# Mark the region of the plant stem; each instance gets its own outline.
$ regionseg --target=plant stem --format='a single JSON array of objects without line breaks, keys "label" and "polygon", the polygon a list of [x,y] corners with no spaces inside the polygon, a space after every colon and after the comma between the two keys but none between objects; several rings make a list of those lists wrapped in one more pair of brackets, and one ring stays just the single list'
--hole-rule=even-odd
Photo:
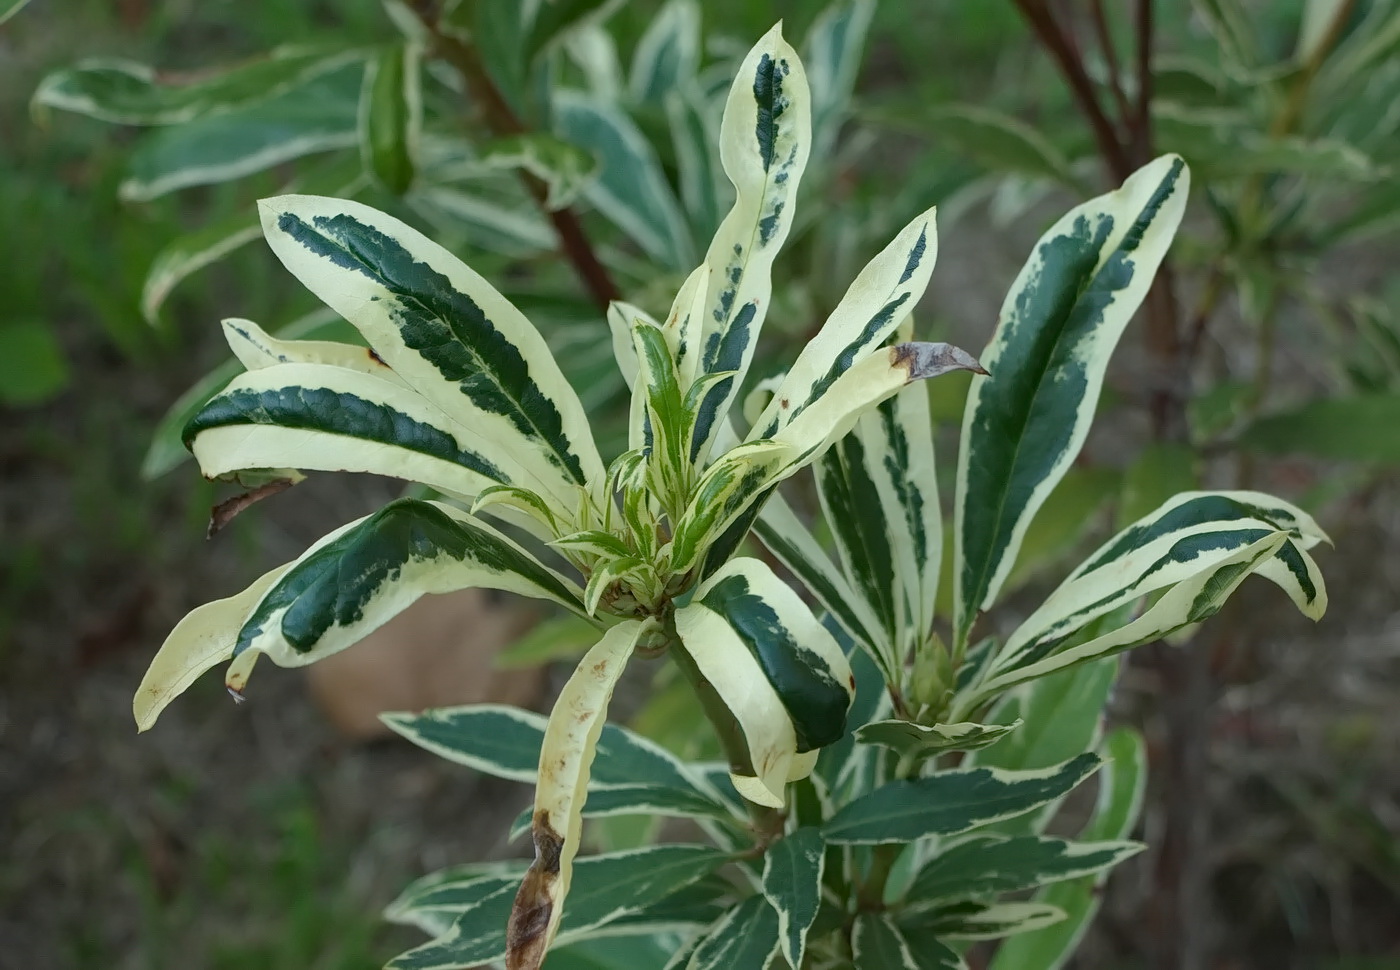
[{"label": "plant stem", "polygon": [[1120,120],[1125,124],[1129,124],[1134,116],[1134,109],[1130,106],[1122,84],[1122,74],[1102,0],[1092,0],[1090,5],[1094,26],[1107,68],[1109,87],[1118,110]]},{"label": "plant stem", "polygon": [[[443,29],[435,13],[421,0],[410,5],[430,34],[437,52],[460,73],[475,103],[480,107],[484,122],[495,136],[506,137],[528,134],[528,129],[517,116],[485,68],[474,41]],[[520,179],[542,212],[552,223],[563,253],[600,312],[606,313],[610,303],[621,298],[621,293],[597,255],[576,213],[569,207],[551,208],[548,204],[549,188],[542,179],[523,169],[517,169]]]},{"label": "plant stem", "polygon": [[1151,66],[1154,43],[1154,19],[1153,0],[1138,0],[1136,22],[1136,57],[1138,73],[1136,113],[1130,118],[1130,150],[1136,165],[1146,164],[1153,156],[1153,137],[1151,115],[1151,104],[1154,93],[1154,81]]},{"label": "plant stem", "polygon": [[1104,112],[1090,79],[1077,52],[1044,0],[1013,0],[1033,31],[1056,62],[1082,112],[1090,123],[1101,155],[1113,177],[1120,182],[1131,174],[1132,165],[1112,123]]},{"label": "plant stem", "polygon": [[[694,690],[704,712],[716,732],[730,765],[730,770],[736,774],[751,775],[755,773],[742,729],[734,715],[682,645],[675,629],[674,614],[668,612],[665,619],[665,628],[671,647],[670,654]],[[786,818],[785,813],[779,809],[759,805],[745,799],[759,848],[764,848],[782,836]]]}]

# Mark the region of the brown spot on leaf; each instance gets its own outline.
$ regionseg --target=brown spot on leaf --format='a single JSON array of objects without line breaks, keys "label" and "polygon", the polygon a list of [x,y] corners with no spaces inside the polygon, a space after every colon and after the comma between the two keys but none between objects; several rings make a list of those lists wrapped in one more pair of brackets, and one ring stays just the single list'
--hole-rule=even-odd
[{"label": "brown spot on leaf", "polygon": [[289,488],[296,482],[290,478],[284,478],[271,481],[219,503],[212,508],[206,537],[211,537],[220,531],[239,514],[255,503]]},{"label": "brown spot on leaf", "polygon": [[790,400],[787,398],[781,398],[779,404],[780,402],[780,409],[786,410],[790,408]]},{"label": "brown spot on leaf", "polygon": [[563,839],[550,825],[547,812],[540,810],[534,814],[532,829],[536,856],[517,893],[507,928],[506,970],[539,970],[548,948],[547,931],[554,908],[555,888],[558,882]]},{"label": "brown spot on leaf", "polygon": [[387,362],[372,348],[366,348],[368,356],[374,361],[383,366],[388,367]]}]

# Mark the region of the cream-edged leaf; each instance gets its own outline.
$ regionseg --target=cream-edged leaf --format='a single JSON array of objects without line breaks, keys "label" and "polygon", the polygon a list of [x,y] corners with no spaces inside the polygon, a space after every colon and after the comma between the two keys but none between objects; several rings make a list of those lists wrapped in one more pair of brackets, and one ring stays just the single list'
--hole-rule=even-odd
[{"label": "cream-edged leaf", "polygon": [[[273,364],[246,372],[208,401],[186,426],[182,435],[208,478],[248,469],[294,467],[306,470],[371,472],[421,482],[450,494],[469,496],[495,484],[544,489],[497,441],[484,438],[408,388],[391,373],[379,376],[364,349],[346,348],[350,355],[357,353],[367,361],[364,371],[332,364],[302,363]],[[249,344],[241,350],[251,358],[255,352]]]},{"label": "cream-edged leaf", "polygon": [[1244,579],[1274,558],[1289,540],[1289,533],[1261,531],[1263,536],[1213,561],[1211,566],[1172,586],[1139,618],[1085,642],[1067,646],[1065,640],[1073,641],[1072,637],[1039,641],[1015,651],[1001,650],[991,665],[986,679],[978,688],[978,696],[990,697],[1012,686],[1073,665],[1113,654],[1162,637],[1214,615]]},{"label": "cream-edged leaf", "polygon": [[1133,174],[1118,190],[1075,207],[1042,236],[1005,299],[995,335],[982,360],[991,376],[974,379],[965,410],[955,504],[955,639],[965,641],[979,613],[990,605],[1013,566],[1029,522],[1079,452],[1088,431],[1109,358],[1125,326],[1144,297],[1184,212],[1190,176],[1180,158],[1166,155]]},{"label": "cream-edged leaf", "polygon": [[767,566],[755,559],[733,559],[700,587],[691,603],[677,611],[676,622],[683,648],[736,717],[747,742],[753,775],[733,775],[734,784],[745,797],[765,805],[782,807],[786,783],[810,771],[812,759],[802,756],[841,738],[854,685],[850,667],[838,644],[791,588],[778,579]]},{"label": "cream-edged leaf", "polygon": [[582,829],[582,813],[587,794],[589,776],[612,693],[640,637],[650,628],[647,621],[630,620],[613,627],[584,657],[557,699],[548,722],[541,747],[532,830],[536,856],[515,897],[507,930],[506,967],[510,970],[539,970],[560,925]]},{"label": "cream-edged leaf", "polygon": [[420,394],[462,422],[467,422],[533,472],[543,492],[570,507],[576,500],[576,487],[601,480],[603,471],[585,412],[537,329],[506,298],[449,252],[400,221],[356,202],[310,196],[284,196],[260,202],[265,233],[277,257],[314,293],[357,326],[380,357]]},{"label": "cream-edged leaf", "polygon": [[134,697],[133,712],[139,731],[145,731],[152,727],[162,711],[203,673],[232,656],[238,628],[249,611],[292,566],[284,564],[264,574],[238,594],[202,605],[185,616],[168,635],[148,668]]},{"label": "cream-edged leaf", "polygon": [[700,369],[705,373],[732,372],[736,375],[715,386],[701,404],[691,450],[692,459],[702,464],[749,367],[757,337],[771,300],[771,265],[791,226],[796,195],[811,146],[810,94],[803,69],[795,50],[783,39],[780,24],[769,31],[747,55],[730,90],[721,127],[720,160],[737,193],[736,202],[717,230],[704,259],[710,270],[700,342]]},{"label": "cream-edged leaf", "polygon": [[862,270],[815,337],[802,349],[762,416],[755,423],[751,437],[771,437],[835,385],[836,380],[854,364],[877,349],[915,307],[926,288],[936,260],[937,236],[934,210],[930,209],[908,224],[885,249]]},{"label": "cream-edged leaf", "polygon": [[241,692],[257,656],[266,654],[281,667],[304,666],[349,647],[405,609],[423,595],[473,587],[495,589],[550,600],[581,613],[580,591],[574,583],[547,568],[512,540],[485,523],[449,505],[402,498],[324,538],[296,560],[241,621],[233,651],[234,661],[225,680],[230,688]]}]

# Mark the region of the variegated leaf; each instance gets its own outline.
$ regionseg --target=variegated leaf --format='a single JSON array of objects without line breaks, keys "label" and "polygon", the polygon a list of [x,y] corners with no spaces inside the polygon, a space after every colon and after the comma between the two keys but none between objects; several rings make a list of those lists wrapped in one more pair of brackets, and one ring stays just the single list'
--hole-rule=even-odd
[{"label": "variegated leaf", "polygon": [[712,111],[710,103],[695,90],[673,92],[664,100],[678,172],[680,196],[693,230],[698,235],[712,234],[719,225],[722,207],[732,194],[732,188],[723,177],[718,161],[718,145],[715,134],[718,112]]},{"label": "variegated leaf", "polygon": [[596,158],[580,147],[547,134],[535,132],[528,134],[496,139],[480,147],[480,165],[486,169],[521,169],[540,179],[548,188],[544,206],[552,211],[571,205],[579,194],[597,175],[599,166]]},{"label": "variegated leaf", "polygon": [[1033,647],[1010,653],[1004,648],[991,665],[987,679],[978,687],[977,696],[989,698],[1011,686],[1080,663],[1106,656],[1155,640],[1214,615],[1244,579],[1274,558],[1289,540],[1289,533],[1260,530],[1262,536],[1213,561],[1209,567],[1172,586],[1139,618],[1117,629],[1072,646],[1065,645],[1065,639],[1036,642]]},{"label": "variegated leaf", "polygon": [[964,643],[979,613],[992,602],[1011,569],[1029,522],[1079,452],[1091,422],[1108,360],[1126,324],[1144,296],[1174,234],[1185,206],[1189,175],[1180,157],[1164,156],[1135,173],[1118,190],[1074,208],[1042,237],[1004,302],[997,332],[982,361],[992,375],[974,380],[965,411],[956,495],[955,632],[957,640]]},{"label": "variegated leaf", "polygon": [[822,829],[826,841],[839,844],[875,844],[909,842],[931,835],[953,835],[978,826],[1024,814],[1071,791],[1098,768],[1100,760],[1088,752],[1052,768],[1022,771],[976,768],[941,771],[922,778],[892,782],[856,798],[835,814]]},{"label": "variegated leaf", "polygon": [[587,796],[590,771],[612,693],[639,639],[650,630],[650,621],[627,620],[608,631],[583,659],[555,701],[541,746],[532,831],[536,856],[517,893],[507,929],[506,967],[510,970],[538,970],[558,930],[582,832],[582,810]]},{"label": "variegated leaf", "polygon": [[118,124],[149,125],[178,125],[273,97],[348,63],[364,59],[365,51],[324,46],[288,46],[228,70],[201,77],[188,83],[171,83],[149,66],[126,60],[91,60],[46,76],[34,94],[34,104],[75,112]]},{"label": "variegated leaf", "polygon": [[817,749],[842,737],[854,683],[848,662],[837,643],[791,588],[758,559],[735,558],[699,587],[692,602],[676,612],[676,623],[683,647],[731,710],[743,730],[755,776],[733,775],[734,786],[747,798],[758,803],[782,807],[786,783],[809,772]]},{"label": "variegated leaf", "polygon": [[585,412],[538,331],[494,288],[450,253],[400,221],[356,202],[307,196],[285,196],[260,202],[265,233],[278,258],[314,293],[356,325],[383,360],[421,395],[472,428],[533,473],[542,493],[572,511],[579,487],[601,480],[603,471]]},{"label": "variegated leaf", "polygon": [[863,649],[878,657],[874,632],[880,629],[878,621],[865,598],[856,596],[847,578],[779,494],[774,494],[766,502],[754,526],[754,532],[768,550],[801,581],[818,602]]},{"label": "variegated leaf", "polygon": [[197,638],[201,671],[224,659],[233,658],[225,680],[230,690],[240,695],[259,655],[268,654],[280,667],[304,666],[352,645],[426,594],[448,592],[468,587],[492,588],[553,600],[577,612],[582,610],[577,586],[540,564],[510,539],[455,507],[403,498],[326,536],[290,565],[252,602],[235,597],[247,610],[235,617],[227,605],[213,615],[228,625],[213,630],[205,618],[190,626],[178,625],[159,650],[137,698],[143,709],[142,727],[150,726],[163,708],[199,673],[187,674],[193,638]]},{"label": "variegated leaf", "polygon": [[863,416],[851,433],[837,442],[814,466],[819,495],[847,577],[880,621],[880,648],[889,671],[901,670],[911,648],[925,638],[931,628],[942,552],[942,523],[936,488],[933,436],[925,387],[913,383]]},{"label": "variegated leaf", "polygon": [[1273,560],[1261,565],[1257,571],[1281,586],[1304,614],[1316,620],[1326,611],[1327,595],[1321,572],[1305,549],[1326,538],[1310,517],[1289,503],[1255,492],[1191,492],[1178,495],[1113,538],[1087,559],[1010,637],[997,664],[1023,653],[1034,653],[1041,644],[1061,640],[1094,619],[1139,598],[1208,570],[1237,550],[1279,530],[1290,533]]},{"label": "variegated leaf", "polygon": [[654,17],[638,42],[634,52],[629,79],[630,94],[633,102],[640,104],[662,103],[669,93],[691,83],[698,68],[700,59],[701,11],[695,0],[669,0]]},{"label": "variegated leaf", "polygon": [[364,68],[353,62],[272,98],[144,133],[127,159],[126,176],[119,187],[119,197],[129,201],[148,201],[184,188],[232,181],[305,157],[355,145],[357,100]]},{"label": "variegated leaf", "polygon": [[815,155],[823,159],[835,141],[855,87],[869,28],[876,6],[874,0],[848,0],[829,4],[814,21],[803,42],[805,64],[810,81]]},{"label": "variegated leaf", "polygon": [[1067,918],[1064,911],[1052,905],[1036,902],[999,902],[952,907],[947,913],[915,911],[906,911],[900,918],[901,926],[931,930],[941,938],[952,940],[990,940],[1038,930],[1057,923]]},{"label": "variegated leaf", "polygon": [[777,913],[760,894],[747,899],[706,931],[685,964],[685,970],[765,970],[780,950]]},{"label": "variegated leaf", "polygon": [[249,612],[293,565],[286,563],[264,574],[238,594],[202,605],[185,616],[170,633],[146,672],[133,700],[133,714],[140,732],[151,728],[161,712],[202,674],[231,655],[234,634]]},{"label": "variegated leaf", "polygon": [[[647,811],[669,816],[690,817],[725,816],[732,808],[694,769],[644,737],[614,724],[605,724],[597,744],[597,752],[590,776],[590,797],[585,806],[585,815],[598,816]],[[427,711],[422,714],[386,714],[381,717],[395,732],[443,758],[501,778],[534,784],[547,720],[534,713],[499,705],[473,705]],[[527,812],[524,829],[528,830],[532,819]]]},{"label": "variegated leaf", "polygon": [[[1058,970],[1072,956],[1098,909],[1108,871],[1102,870],[1097,873],[1054,884],[1036,894],[1035,901],[1055,906],[1066,913],[1066,919],[1046,928],[1019,935],[999,947],[991,963],[992,970]],[[1100,747],[1106,763],[1100,776],[1097,805],[1091,820],[1081,833],[1082,838],[1093,840],[1122,840],[1130,835],[1140,815],[1146,784],[1146,749],[1142,737],[1130,728],[1120,728],[1109,735]]]},{"label": "variegated leaf", "polygon": [[780,939],[783,953],[790,967],[803,967],[807,933],[817,916],[820,906],[826,846],[817,828],[805,827],[788,834],[770,846],[765,854],[762,881],[763,893],[778,915]]},{"label": "variegated leaf", "polygon": [[[707,914],[716,910],[713,899],[718,886],[698,885],[729,858],[725,853],[706,845],[672,844],[578,859],[573,870],[578,882],[556,938],[556,947],[586,937],[669,931],[695,927],[695,917],[686,910]],[[386,910],[386,919],[419,927],[439,938],[399,956],[388,965],[393,968],[455,968],[503,959],[507,950],[507,915],[525,867],[513,859],[509,862],[463,865],[415,880]]]},{"label": "variegated leaf", "polygon": [[883,913],[862,913],[857,915],[851,933],[852,960],[856,970],[921,970],[911,946],[889,916]]},{"label": "variegated leaf", "polygon": [[[421,482],[448,494],[471,496],[493,485],[516,485],[537,490],[544,488],[508,454],[409,389],[383,365],[376,364],[365,349],[346,346],[347,356],[358,354],[367,362],[363,371],[333,364],[293,363],[268,365],[238,376],[195,415],[183,431],[186,445],[193,451],[205,475],[212,478],[240,470],[291,467],[309,470],[369,472]],[[369,369],[382,366],[384,377]]]},{"label": "variegated leaf", "polygon": [[307,364],[326,365],[355,371],[406,387],[394,372],[369,349],[361,345],[336,341],[277,337],[269,334],[252,321],[240,318],[226,318],[220,322],[224,337],[236,359],[248,372],[283,364]]},{"label": "variegated leaf", "polygon": [[887,747],[899,753],[904,760],[912,764],[938,753],[949,751],[976,751],[996,743],[1021,725],[1020,719],[1008,724],[980,724],[968,722],[923,725],[907,720],[896,718],[866,724],[857,730],[856,738],[859,742]]},{"label": "variegated leaf", "polygon": [[908,224],[887,247],[862,270],[814,338],[801,351],[750,434],[751,438],[770,438],[827,392],[851,366],[877,349],[913,309],[925,291],[938,254],[935,212],[930,209]]},{"label": "variegated leaf", "polygon": [[592,153],[599,161],[599,176],[582,189],[583,196],[659,264],[679,271],[694,264],[694,249],[678,204],[652,147],[626,114],[612,104],[580,91],[558,90],[553,99],[555,131],[561,138]]},{"label": "variegated leaf", "polygon": [[810,101],[805,74],[797,54],[782,37],[780,24],[769,31],[747,55],[730,90],[721,128],[721,162],[737,193],[736,203],[717,230],[704,259],[711,272],[705,301],[707,309],[700,335],[701,369],[706,373],[733,372],[734,376],[714,386],[702,403],[691,448],[692,459],[703,465],[711,444],[748,369],[771,294],[771,265],[790,228],[798,185],[808,157],[811,136]]},{"label": "variegated leaf", "polygon": [[752,523],[772,487],[809,464],[854,427],[861,414],[897,393],[906,384],[960,369],[980,370],[976,360],[949,344],[915,342],[884,348],[866,357],[842,374],[826,393],[820,396],[770,439],[758,438],[728,451],[702,475],[691,504],[676,525],[672,564],[678,571],[690,568],[736,522]]},{"label": "variegated leaf", "polygon": [[1089,842],[1070,842],[1062,839],[1038,836],[1021,836],[997,841],[976,839],[961,843],[941,852],[918,872],[906,895],[911,905],[926,906],[954,898],[990,896],[1033,888],[1050,883],[1092,874],[1108,869],[1145,848],[1141,843],[1117,841]]}]

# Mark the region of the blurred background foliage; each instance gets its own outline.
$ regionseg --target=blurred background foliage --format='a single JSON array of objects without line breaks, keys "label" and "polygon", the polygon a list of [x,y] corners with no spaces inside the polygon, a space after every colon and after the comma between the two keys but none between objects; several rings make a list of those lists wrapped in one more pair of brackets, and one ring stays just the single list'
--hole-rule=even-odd
[{"label": "blurred background foliage", "polygon": [[[1023,252],[1054,215],[1162,151],[1181,152],[1193,167],[1193,204],[1163,283],[1114,367],[1095,439],[1028,536],[1012,582],[1031,589],[1104,528],[1195,484],[1274,489],[1317,513],[1339,548],[1325,565],[1336,605],[1316,630],[1240,603],[1209,641],[1162,651],[1126,672],[1113,710],[1149,728],[1156,790],[1145,835],[1158,849],[1114,878],[1107,909],[1082,965],[1400,967],[1400,731],[1391,713],[1400,680],[1393,591],[1399,589],[1400,325],[1394,262],[1400,251],[1400,4],[1390,0],[856,2],[542,2],[527,30],[514,0],[342,0],[75,0],[1,7],[0,130],[0,450],[5,486],[0,496],[0,833],[13,848],[0,862],[0,936],[19,966],[373,967],[403,946],[376,911],[409,875],[503,846],[501,792],[393,746],[351,747],[325,725],[290,676],[239,715],[213,689],[193,692],[179,727],[139,741],[129,731],[128,690],[173,619],[386,493],[383,483],[312,483],[239,519],[211,550],[197,539],[217,489],[180,464],[182,418],[233,374],[215,322],[242,315],[283,333],[348,339],[258,244],[254,199],[289,190],[351,195],[424,227],[506,291],[545,332],[614,444],[624,428],[604,306],[617,297],[660,315],[728,202],[712,158],[718,104],[733,62],[779,17],[817,85],[819,140],[764,340],[797,343],[815,330],[857,268],[918,208],[939,202],[942,255],[920,329],[980,348]],[[635,726],[697,755],[686,693],[664,683],[637,685]],[[506,657],[535,664],[579,648],[576,631],[548,624]],[[942,436],[956,433],[965,381],[930,386]],[[600,837],[624,845],[644,834],[611,824]]]}]

